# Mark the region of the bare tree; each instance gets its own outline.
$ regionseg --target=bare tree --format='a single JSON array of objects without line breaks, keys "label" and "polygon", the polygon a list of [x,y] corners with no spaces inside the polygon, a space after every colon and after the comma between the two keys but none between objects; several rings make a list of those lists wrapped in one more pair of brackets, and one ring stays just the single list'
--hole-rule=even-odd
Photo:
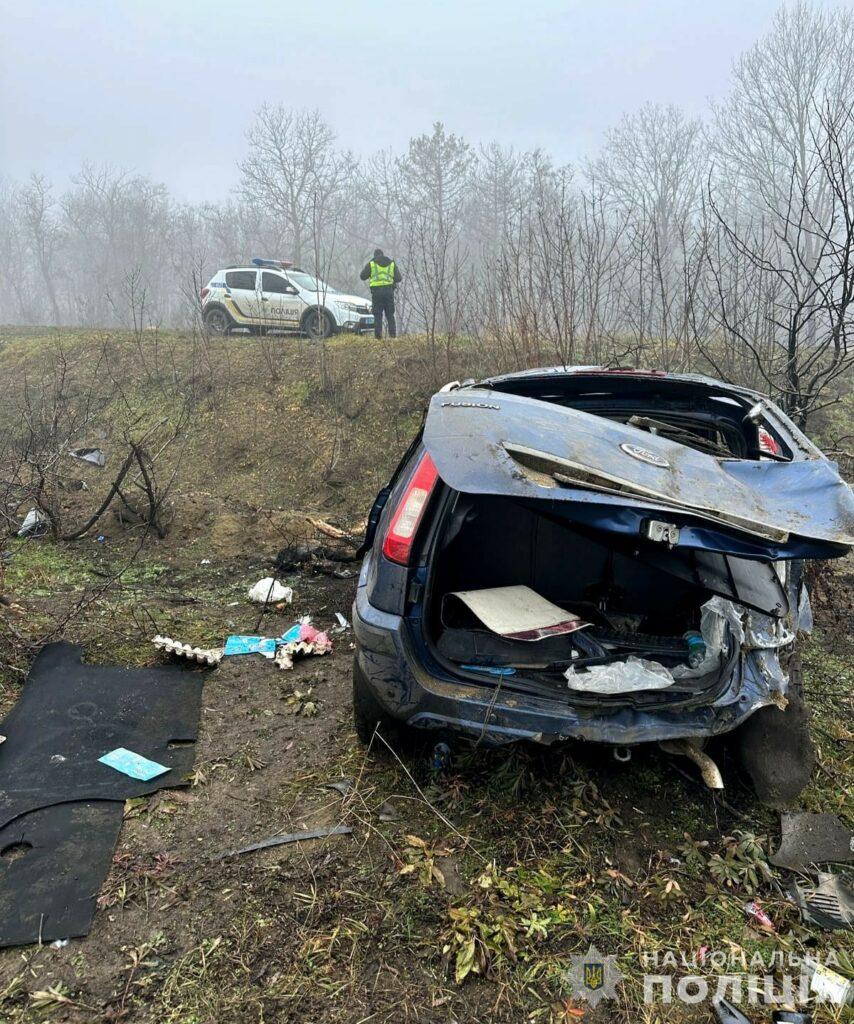
[{"label": "bare tree", "polygon": [[[713,263],[720,301],[718,324],[750,352],[762,377],[781,397],[787,412],[803,427],[813,413],[838,399],[837,387],[854,367],[854,351],[851,344],[851,311],[854,298],[854,184],[854,104],[841,112],[834,102],[811,114],[810,146],[817,158],[806,177],[793,162],[785,205],[780,205],[776,193],[766,195],[766,208],[742,226],[727,219],[710,191],[710,205],[721,233],[723,258]],[[750,308],[763,311],[764,329],[745,317],[745,302],[736,302],[724,284],[726,271],[735,265],[746,269],[753,286],[748,292]]]},{"label": "bare tree", "polygon": [[62,321],[55,278],[56,260],[61,241],[61,233],[55,214],[55,205],[51,187],[41,175],[33,174],[28,183],[20,192],[23,225],[27,242],[34,258],[50,303],[52,323],[59,325]]},{"label": "bare tree", "polygon": [[240,165],[242,175],[241,192],[246,201],[273,210],[287,230],[294,261],[300,264],[308,250],[313,221],[317,210],[326,208],[329,200],[343,187],[351,172],[353,161],[349,154],[340,154],[334,149],[335,135],[317,111],[292,111],[280,105],[263,105],[248,133],[249,155]]}]

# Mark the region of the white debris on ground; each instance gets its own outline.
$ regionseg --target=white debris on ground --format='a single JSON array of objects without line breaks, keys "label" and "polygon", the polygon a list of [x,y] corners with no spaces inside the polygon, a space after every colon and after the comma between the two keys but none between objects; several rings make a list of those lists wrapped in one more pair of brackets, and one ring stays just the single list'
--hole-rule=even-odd
[{"label": "white debris on ground", "polygon": [[158,635],[153,638],[152,642],[159,651],[211,666],[219,665],[224,654],[224,648],[202,648],[181,642],[168,637]]},{"label": "white debris on ground", "polygon": [[258,581],[248,592],[248,596],[252,601],[263,604],[291,603],[293,599],[293,589],[284,586],[271,576]]}]

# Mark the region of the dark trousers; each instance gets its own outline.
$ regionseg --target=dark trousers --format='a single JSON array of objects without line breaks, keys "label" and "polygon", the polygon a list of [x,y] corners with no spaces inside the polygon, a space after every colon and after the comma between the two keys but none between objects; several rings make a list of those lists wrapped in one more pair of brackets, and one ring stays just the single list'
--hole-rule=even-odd
[{"label": "dark trousers", "polygon": [[382,286],[371,289],[371,294],[374,322],[375,337],[379,340],[382,336],[382,328],[383,314],[386,319],[389,337],[396,338],[396,329],[394,295],[394,286]]}]

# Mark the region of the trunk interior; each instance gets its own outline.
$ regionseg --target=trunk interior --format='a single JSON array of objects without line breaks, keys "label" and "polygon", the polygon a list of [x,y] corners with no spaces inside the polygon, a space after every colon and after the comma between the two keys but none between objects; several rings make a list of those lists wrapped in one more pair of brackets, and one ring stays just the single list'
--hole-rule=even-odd
[{"label": "trunk interior", "polygon": [[[441,660],[456,671],[512,677],[513,685],[526,681],[562,690],[568,699],[583,701],[592,695],[571,690],[565,672],[586,671],[588,666],[623,663],[631,656],[652,661],[680,675],[666,691],[666,700],[684,700],[716,688],[728,660],[725,646],[712,671],[692,672],[689,668],[689,644],[684,635],[699,635],[702,607],[712,595],[691,578],[682,578],[643,559],[647,553],[654,564],[657,552],[639,551],[639,544],[572,523],[564,511],[547,502],[524,502],[499,496],[455,494],[438,533],[425,606],[426,637]],[[577,631],[536,641],[511,640],[490,631],[452,594],[456,592],[523,585],[591,625]],[[661,701],[660,690],[637,696]]]}]

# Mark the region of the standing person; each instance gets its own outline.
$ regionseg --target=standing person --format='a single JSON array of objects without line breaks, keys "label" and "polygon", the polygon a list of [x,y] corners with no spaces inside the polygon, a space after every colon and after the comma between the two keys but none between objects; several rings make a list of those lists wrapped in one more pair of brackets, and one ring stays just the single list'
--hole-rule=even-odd
[{"label": "standing person", "polygon": [[384,255],[382,249],[378,248],[374,251],[373,257],[361,271],[360,280],[369,282],[371,293],[374,321],[375,337],[379,340],[382,336],[383,313],[386,319],[389,337],[396,338],[394,294],[396,284],[402,280],[402,276],[394,261]]}]

